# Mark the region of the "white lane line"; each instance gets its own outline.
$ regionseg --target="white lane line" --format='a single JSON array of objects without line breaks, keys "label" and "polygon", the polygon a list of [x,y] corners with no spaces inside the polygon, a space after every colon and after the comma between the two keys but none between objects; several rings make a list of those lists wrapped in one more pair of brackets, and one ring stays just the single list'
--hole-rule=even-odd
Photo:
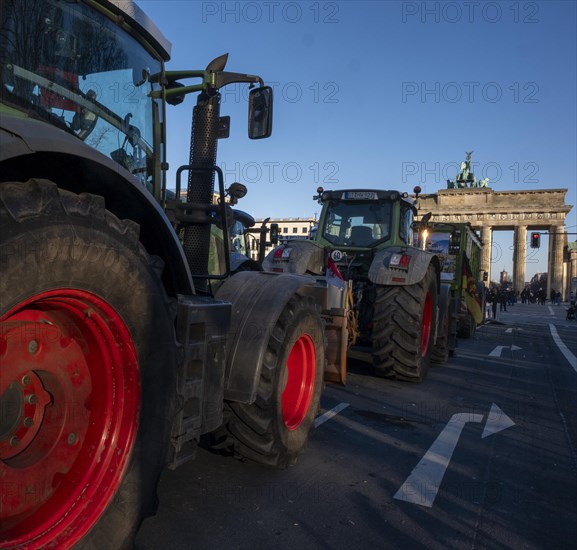
[{"label": "white lane line", "polygon": [[551,306],[548,306],[548,307],[550,314],[550,315],[555,316],[555,314]]},{"label": "white lane line", "polygon": [[428,507],[432,507],[445,473],[462,431],[468,422],[480,423],[484,419],[482,414],[457,413],[453,416],[426,453],[394,496],[393,498]]},{"label": "white lane line", "polygon": [[334,417],[340,412],[349,406],[349,403],[340,403],[330,410],[317,417],[315,420],[315,428]]},{"label": "white lane line", "polygon": [[549,324],[550,331],[554,341],[569,363],[577,373],[577,358],[567,347],[563,342],[559,336],[555,327],[553,324]]}]

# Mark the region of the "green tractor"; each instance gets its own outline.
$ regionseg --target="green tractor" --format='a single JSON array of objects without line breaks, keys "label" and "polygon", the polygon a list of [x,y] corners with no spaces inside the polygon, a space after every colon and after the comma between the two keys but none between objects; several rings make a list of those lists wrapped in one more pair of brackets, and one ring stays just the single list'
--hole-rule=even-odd
[{"label": "green tractor", "polygon": [[[202,435],[217,434],[219,445],[244,458],[282,469],[294,463],[304,448],[318,410],[325,366],[325,331],[320,312],[326,306],[325,289],[306,276],[245,271],[230,275],[229,239],[222,239],[225,270],[215,274],[210,267],[212,228],[215,224],[228,236],[224,175],[216,163],[217,142],[228,136],[229,117],[220,115],[222,88],[235,82],[249,85],[248,134],[251,139],[267,138],[272,130],[272,91],[259,76],[225,71],[226,55],[213,60],[204,70],[166,71],[171,45],[136,3],[122,0],[3,0],[0,4],[0,530],[0,548],[129,548],[143,519],[155,512],[157,483],[164,466],[175,467],[192,458]],[[199,95],[193,109],[190,162],[178,169],[175,195],[167,193],[167,111],[192,93]]]},{"label": "green tractor", "polygon": [[456,337],[469,338],[473,336],[477,326],[483,323],[486,297],[485,284],[489,274],[481,269],[482,253],[482,242],[469,222],[453,223],[432,222],[426,220],[414,223],[419,247],[432,253],[437,254],[441,262],[441,285],[450,287],[449,313],[446,318],[450,324],[445,328],[448,335],[448,351],[452,354],[456,346]]},{"label": "green tractor", "polygon": [[341,331],[341,337],[335,339],[334,346],[341,361],[341,371],[329,374],[329,379],[345,379],[347,347],[363,349],[370,345],[375,374],[382,377],[393,377],[418,383],[425,378],[432,360],[444,360],[446,342],[438,330],[445,322],[446,305],[449,298],[448,290],[440,285],[441,267],[438,256],[413,246],[413,224],[416,208],[406,193],[385,190],[363,189],[328,191],[319,188],[315,197],[323,207],[314,240],[292,242],[278,247],[270,253],[263,264],[264,269],[273,272],[308,274],[325,282],[332,296],[331,307],[324,312],[328,326]]}]

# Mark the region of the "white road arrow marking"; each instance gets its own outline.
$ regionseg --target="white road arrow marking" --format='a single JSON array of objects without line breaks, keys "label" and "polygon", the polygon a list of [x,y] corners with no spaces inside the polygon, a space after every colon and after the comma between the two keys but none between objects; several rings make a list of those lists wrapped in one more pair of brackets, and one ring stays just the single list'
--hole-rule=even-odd
[{"label": "white road arrow marking", "polygon": [[[427,507],[432,507],[445,473],[464,427],[468,422],[481,423],[484,417],[482,414],[458,413],[452,417],[434,442],[393,497],[397,499]],[[482,435],[482,439],[516,424],[493,402]]]},{"label": "white road arrow marking", "polygon": [[498,346],[494,348],[489,354],[490,357],[500,357],[502,352],[502,350],[507,346]]},{"label": "white road arrow marking", "polygon": [[511,349],[511,351],[521,350],[523,348],[513,345],[510,346],[496,346],[489,354],[490,357],[501,357],[501,356],[503,349]]},{"label": "white road arrow marking", "polygon": [[515,425],[515,422],[502,411],[497,405],[493,403],[483,431],[482,438],[484,438]]},{"label": "white road arrow marking", "polygon": [[515,332],[513,331],[519,332],[523,330],[522,328],[518,328],[514,327],[515,328],[509,328],[505,330],[505,333],[510,333]]},{"label": "white road arrow marking", "polygon": [[321,415],[316,418],[314,424],[315,428],[334,417],[340,412],[349,406],[349,403],[340,403],[330,410]]},{"label": "white road arrow marking", "polygon": [[453,415],[435,441],[394,496],[395,499],[401,500],[428,507],[432,507],[441,483],[461,433],[466,423],[470,422],[481,423],[484,415],[478,414],[458,413]]}]

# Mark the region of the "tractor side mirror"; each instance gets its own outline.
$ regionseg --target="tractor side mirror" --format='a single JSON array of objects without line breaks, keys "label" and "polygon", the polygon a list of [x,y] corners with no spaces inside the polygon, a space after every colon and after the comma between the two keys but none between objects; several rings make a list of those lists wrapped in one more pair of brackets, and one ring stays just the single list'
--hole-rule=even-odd
[{"label": "tractor side mirror", "polygon": [[271,87],[263,86],[264,87],[255,88],[250,91],[249,96],[248,133],[250,139],[261,139],[270,137],[272,133],[272,118],[273,92]]},{"label": "tractor side mirror", "polygon": [[270,226],[270,241],[272,245],[274,245],[278,244],[279,238],[279,227],[277,223],[272,223]]}]

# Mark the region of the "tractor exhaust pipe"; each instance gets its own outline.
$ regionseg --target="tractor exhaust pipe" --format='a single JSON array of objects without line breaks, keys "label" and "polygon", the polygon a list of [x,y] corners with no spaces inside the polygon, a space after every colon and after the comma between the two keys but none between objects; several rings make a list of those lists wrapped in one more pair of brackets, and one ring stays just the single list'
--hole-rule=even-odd
[{"label": "tractor exhaust pipe", "polygon": [[[201,171],[189,171],[188,179],[187,202],[207,206],[212,204],[214,189],[214,172],[212,168],[216,165],[218,135],[220,112],[220,94],[216,90],[212,93],[202,92],[198,97],[196,105],[193,110],[191,135],[190,164],[196,168],[207,168]],[[195,224],[185,227],[184,233],[183,246],[191,273],[208,273],[208,268],[211,228],[209,224]],[[195,286],[196,290],[204,293],[208,292],[208,279],[195,279]]]}]

